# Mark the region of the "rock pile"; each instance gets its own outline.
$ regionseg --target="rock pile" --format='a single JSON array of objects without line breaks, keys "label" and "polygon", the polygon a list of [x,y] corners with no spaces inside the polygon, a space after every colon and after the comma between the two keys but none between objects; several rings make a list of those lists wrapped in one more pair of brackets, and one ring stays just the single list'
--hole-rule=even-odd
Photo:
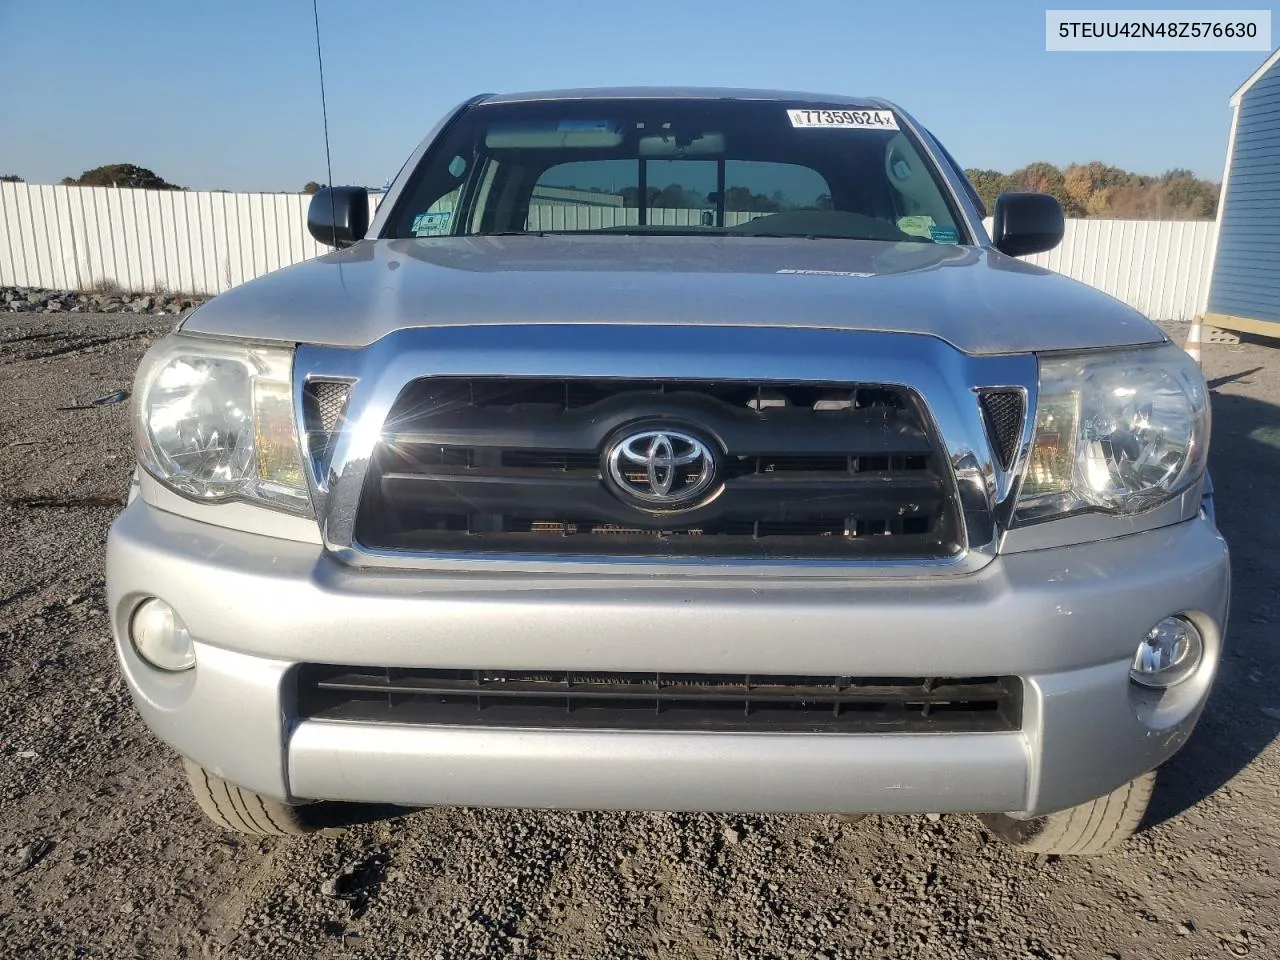
[{"label": "rock pile", "polygon": [[34,312],[51,313],[56,312],[177,314],[201,304],[210,298],[176,293],[134,294],[115,292],[104,293],[64,291],[11,287],[0,287],[0,312]]}]

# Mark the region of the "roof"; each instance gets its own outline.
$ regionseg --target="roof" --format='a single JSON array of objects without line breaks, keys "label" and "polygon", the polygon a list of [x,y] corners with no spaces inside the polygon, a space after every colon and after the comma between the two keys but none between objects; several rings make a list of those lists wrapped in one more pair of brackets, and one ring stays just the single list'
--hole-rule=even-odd
[{"label": "roof", "polygon": [[1267,58],[1267,59],[1233,94],[1229,102],[1232,107],[1238,107],[1243,96],[1258,82],[1280,61],[1280,47]]},{"label": "roof", "polygon": [[891,106],[879,98],[853,97],[843,95],[777,90],[743,88],[636,86],[550,90],[487,95],[481,102],[488,104],[549,100],[644,99],[719,99],[773,101],[793,101],[838,104],[856,108],[885,108]]}]

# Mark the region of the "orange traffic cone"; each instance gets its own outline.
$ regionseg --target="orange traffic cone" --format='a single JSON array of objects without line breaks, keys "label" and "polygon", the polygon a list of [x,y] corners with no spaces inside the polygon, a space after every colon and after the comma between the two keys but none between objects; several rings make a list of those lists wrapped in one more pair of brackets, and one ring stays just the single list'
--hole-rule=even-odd
[{"label": "orange traffic cone", "polygon": [[1202,359],[1201,353],[1202,337],[1202,322],[1200,316],[1195,316],[1191,323],[1184,347],[1189,356],[1199,365]]}]

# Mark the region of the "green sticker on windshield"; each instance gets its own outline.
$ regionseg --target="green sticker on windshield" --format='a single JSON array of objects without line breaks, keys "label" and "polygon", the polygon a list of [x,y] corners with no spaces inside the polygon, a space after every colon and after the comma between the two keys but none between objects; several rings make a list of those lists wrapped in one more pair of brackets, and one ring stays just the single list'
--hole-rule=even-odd
[{"label": "green sticker on windshield", "polygon": [[943,243],[954,244],[958,243],[958,232],[955,227],[939,226],[932,226],[929,231],[930,235],[934,243]]},{"label": "green sticker on windshield", "polygon": [[412,224],[412,232],[417,237],[426,237],[447,235],[449,231],[449,226],[451,219],[451,212],[431,212],[421,213],[414,217]]},{"label": "green sticker on windshield", "polygon": [[899,230],[906,234],[927,239],[934,239],[930,231],[934,228],[934,222],[932,217],[925,215],[902,216],[897,223]]}]

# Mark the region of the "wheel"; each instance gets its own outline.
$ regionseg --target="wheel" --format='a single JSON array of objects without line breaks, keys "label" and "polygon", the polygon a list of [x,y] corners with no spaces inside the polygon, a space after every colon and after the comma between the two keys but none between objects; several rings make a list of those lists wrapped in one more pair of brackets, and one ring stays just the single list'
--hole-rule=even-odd
[{"label": "wheel", "polygon": [[239,833],[260,836],[283,836],[307,834],[316,831],[300,815],[300,808],[241,788],[222,780],[189,759],[183,758],[188,781],[195,800],[207,817],[219,826]]},{"label": "wheel", "polygon": [[1031,853],[1065,855],[1097,855],[1113,850],[1136,833],[1148,806],[1157,775],[1152,771],[1130,781],[1111,793],[1080,805],[1032,819],[1020,819],[1004,814],[980,814],[978,818],[989,830],[1011,845]]}]

